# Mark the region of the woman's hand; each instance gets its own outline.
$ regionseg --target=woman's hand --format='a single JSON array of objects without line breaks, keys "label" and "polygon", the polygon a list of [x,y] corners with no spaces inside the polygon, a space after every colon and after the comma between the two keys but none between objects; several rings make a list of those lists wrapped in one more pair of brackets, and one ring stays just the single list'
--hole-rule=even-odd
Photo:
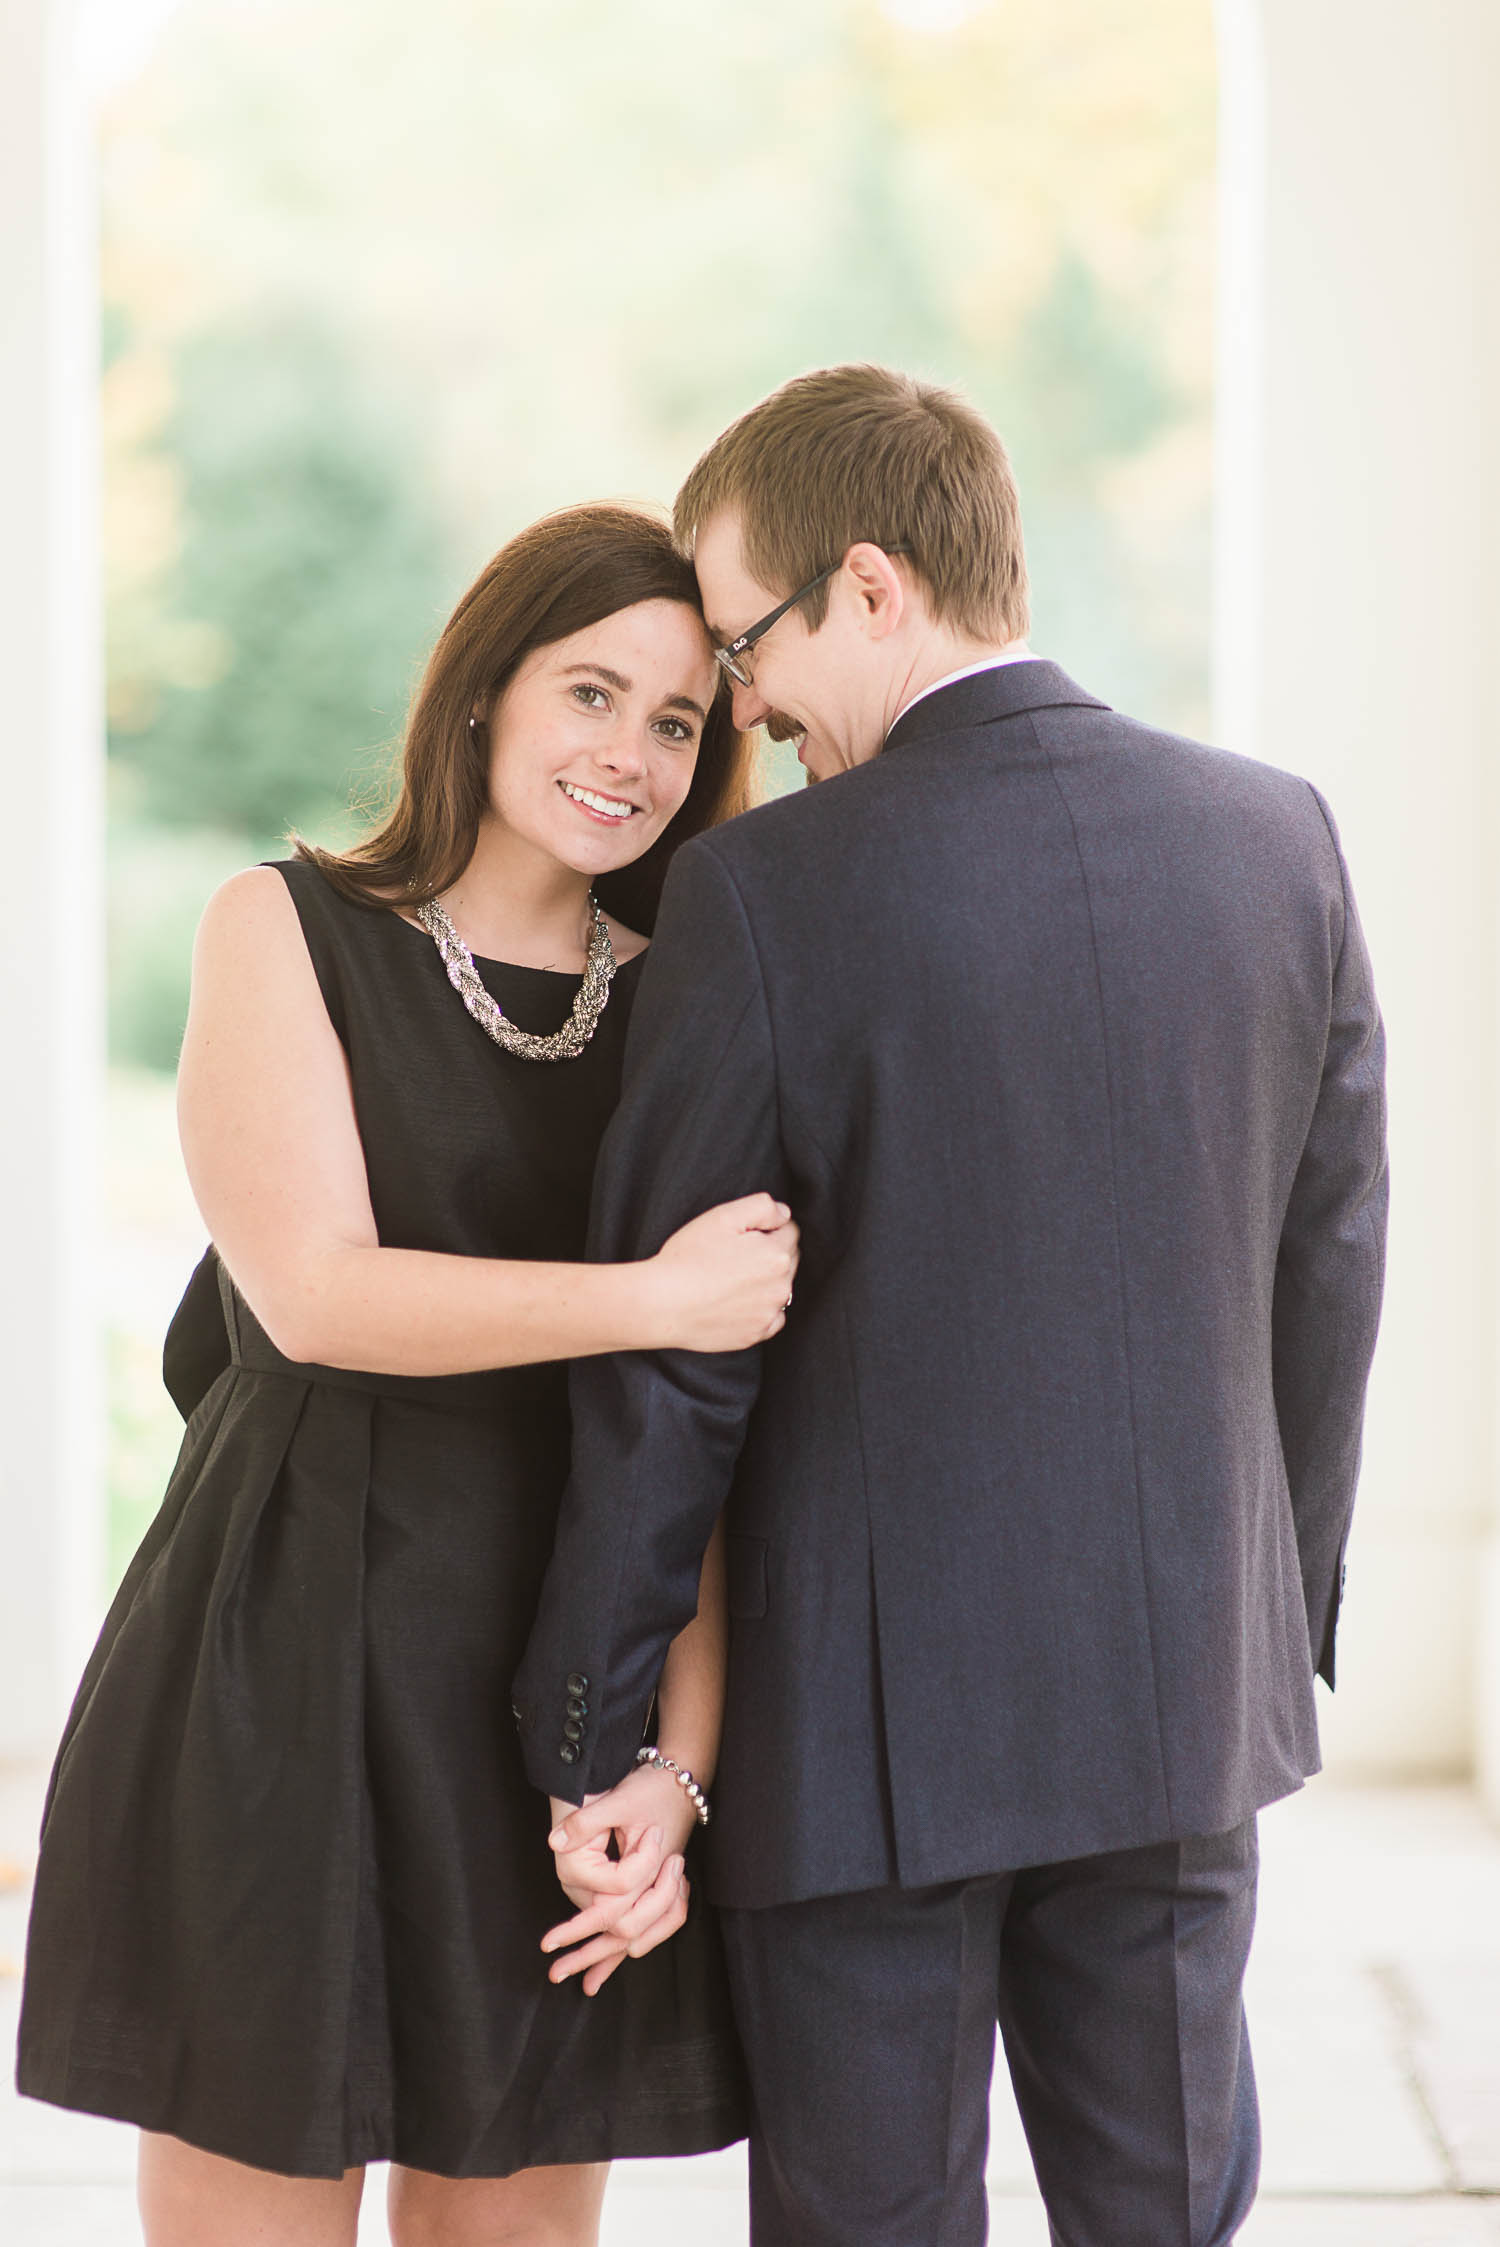
[{"label": "woman's hand", "polygon": [[780,1332],[792,1293],[799,1255],[799,1232],[788,1207],[763,1193],[712,1208],[679,1229],[647,1263],[653,1306],[651,1338],[640,1346],[652,1348],[679,1348],[708,1353],[736,1351],[754,1346]]},{"label": "woman's hand", "polygon": [[[551,1839],[560,1885],[577,1910],[575,1917],[552,1928],[542,1941],[543,1952],[556,1955],[548,1977],[557,1984],[581,1972],[585,1994],[594,1995],[626,1956],[642,1956],[675,1933],[685,1922],[690,1891],[684,1869],[684,1853],[697,1813],[674,1778],[655,1766],[640,1766],[606,1794],[589,1799],[581,1809],[554,1800],[556,1823]],[[612,1837],[620,1855],[608,1856]]]}]

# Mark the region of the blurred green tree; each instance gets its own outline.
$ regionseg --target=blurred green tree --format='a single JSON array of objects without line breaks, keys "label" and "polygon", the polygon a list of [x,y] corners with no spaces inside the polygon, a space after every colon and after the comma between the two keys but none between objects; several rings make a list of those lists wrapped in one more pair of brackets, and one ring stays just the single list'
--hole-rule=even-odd
[{"label": "blurred green tree", "polygon": [[[111,745],[115,776],[113,1005],[116,1050],[161,1068],[174,1058],[185,994],[187,936],[209,881],[295,824],[334,836],[383,769],[417,666],[452,596],[509,531],[544,508],[607,492],[666,500],[702,444],[765,389],[803,366],[878,357],[963,386],[996,418],[1017,463],[1030,542],[1038,643],[1105,695],[1188,730],[1206,723],[1209,297],[1214,78],[1210,14],[1202,0],[1054,0],[1045,11],[981,4],[923,31],[872,0],[772,0],[710,19],[678,0],[562,0],[542,11],[513,0],[427,0],[418,37],[400,0],[183,0],[149,68],[115,103],[104,125]],[[801,779],[783,756],[772,784]]]},{"label": "blurred green tree", "polygon": [[139,777],[137,816],[171,826],[204,825],[261,836],[342,819],[352,793],[367,792],[399,730],[416,668],[440,623],[453,582],[445,532],[421,480],[420,447],[353,362],[348,345],[326,329],[282,319],[262,328],[214,329],[187,339],[174,361],[176,404],[162,438],[180,477],[182,532],[161,596],[174,618],[175,676],[159,677],[133,724],[112,725],[111,752]]}]

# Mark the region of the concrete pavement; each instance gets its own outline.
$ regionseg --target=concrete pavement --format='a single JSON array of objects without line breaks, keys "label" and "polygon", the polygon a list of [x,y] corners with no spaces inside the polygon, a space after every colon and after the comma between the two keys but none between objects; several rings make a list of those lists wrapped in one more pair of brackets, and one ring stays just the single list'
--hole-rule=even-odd
[{"label": "concrete pavement", "polygon": [[[1247,1996],[1266,2130],[1262,2195],[1240,2247],[1500,2247],[1500,1833],[1464,1789],[1351,1790],[1316,1781],[1302,1795],[1264,1815],[1260,1926]],[[0,2241],[7,2247],[131,2247],[138,2239],[132,2194],[133,2132],[18,2100],[7,2084],[0,2094]],[[609,2189],[602,2247],[657,2247],[662,2238],[699,2247],[745,2247],[743,2149],[690,2162],[620,2164]],[[8,2055],[13,2046],[26,1879],[39,1785],[35,1772],[0,1774],[0,2033]],[[1047,2247],[1047,2231],[1003,2069],[995,2091],[990,2176],[993,2247]],[[382,2177],[370,2175],[360,2247],[386,2247]]]}]

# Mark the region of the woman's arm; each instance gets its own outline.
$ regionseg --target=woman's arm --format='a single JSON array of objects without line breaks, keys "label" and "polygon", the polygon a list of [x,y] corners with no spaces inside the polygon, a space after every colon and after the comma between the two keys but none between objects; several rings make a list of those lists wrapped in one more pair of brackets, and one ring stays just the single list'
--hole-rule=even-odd
[{"label": "woman's arm", "polygon": [[[704,1558],[697,1615],[669,1646],[658,1689],[658,1744],[662,1754],[690,1772],[706,1792],[710,1789],[717,1766],[726,1691],[729,1643],[724,1518],[720,1515]],[[669,1775],[656,1774],[659,1787],[670,1783],[679,1795],[684,1791]]]},{"label": "woman's arm", "polygon": [[367,1371],[429,1376],[633,1349],[746,1347],[780,1327],[772,1306],[789,1294],[796,1239],[782,1206],[761,1195],[707,1214],[670,1240],[658,1256],[627,1264],[537,1263],[381,1248],[378,1244],[346,1057],[327,1014],[291,895],[280,875],[268,867],[237,875],[209,901],[195,948],[191,1002],[179,1073],[178,1114],[184,1157],[198,1206],[225,1263],[275,1345],[291,1359]]}]

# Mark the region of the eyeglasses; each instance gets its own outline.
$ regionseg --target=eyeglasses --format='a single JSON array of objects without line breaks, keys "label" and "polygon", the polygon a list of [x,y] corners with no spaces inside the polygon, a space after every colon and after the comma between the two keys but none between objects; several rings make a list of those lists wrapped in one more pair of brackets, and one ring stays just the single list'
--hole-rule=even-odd
[{"label": "eyeglasses", "polygon": [[[841,560],[831,565],[728,644],[714,649],[716,660],[732,679],[743,685],[753,686],[753,676],[743,659],[776,622],[842,567]],[[897,543],[883,549],[888,555],[907,554],[911,551],[906,543]]]}]

